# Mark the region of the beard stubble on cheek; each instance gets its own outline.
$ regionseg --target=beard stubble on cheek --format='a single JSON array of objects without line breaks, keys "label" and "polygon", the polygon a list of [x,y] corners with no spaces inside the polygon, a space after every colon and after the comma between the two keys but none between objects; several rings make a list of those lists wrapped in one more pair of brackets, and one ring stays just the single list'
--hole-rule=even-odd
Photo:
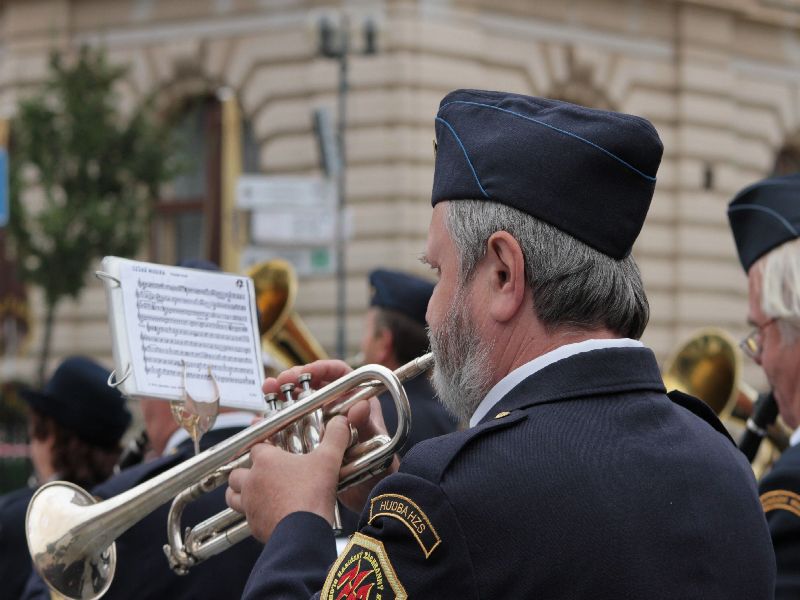
[{"label": "beard stubble on cheek", "polygon": [[460,423],[467,423],[480,402],[489,390],[489,372],[486,366],[494,345],[481,340],[468,311],[465,290],[460,285],[451,301],[443,321],[435,328],[428,327],[428,335],[435,362],[432,379],[433,386],[441,403]]}]

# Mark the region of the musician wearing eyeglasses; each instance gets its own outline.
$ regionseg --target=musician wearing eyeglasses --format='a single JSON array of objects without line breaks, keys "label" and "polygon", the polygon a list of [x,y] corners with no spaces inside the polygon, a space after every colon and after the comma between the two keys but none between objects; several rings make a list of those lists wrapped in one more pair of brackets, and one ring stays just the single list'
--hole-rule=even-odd
[{"label": "musician wearing eyeglasses", "polygon": [[748,321],[753,329],[742,343],[743,350],[763,368],[783,420],[794,432],[790,439],[790,445],[759,485],[760,498],[765,512],[776,556],[777,574],[775,598],[779,600],[800,598],[800,308],[800,183],[800,174],[762,180],[742,190],[729,205],[728,214],[741,263],[748,277]]},{"label": "musician wearing eyeglasses", "polygon": [[[227,503],[245,514],[255,535],[267,544],[247,583],[245,598],[438,598],[702,599],[769,598],[774,586],[774,559],[751,468],[708,407],[692,397],[665,392],[654,354],[638,341],[650,315],[640,275],[631,254],[653,194],[663,147],[653,126],[642,118],[509,93],[459,89],[443,98],[435,122],[437,148],[432,199],[433,208],[424,259],[438,278],[426,315],[435,362],[433,383],[444,405],[469,428],[417,444],[388,474],[339,496],[361,512],[359,529],[337,557],[330,525],[340,466],[350,437],[345,417],[331,419],[321,446],[308,456],[291,455],[264,443],[252,448],[253,467],[232,472]],[[382,427],[375,401],[354,405],[347,417],[362,437]],[[333,360],[306,366],[318,387],[345,374],[347,367]],[[264,391],[273,392],[305,370],[298,368],[265,382]]]}]

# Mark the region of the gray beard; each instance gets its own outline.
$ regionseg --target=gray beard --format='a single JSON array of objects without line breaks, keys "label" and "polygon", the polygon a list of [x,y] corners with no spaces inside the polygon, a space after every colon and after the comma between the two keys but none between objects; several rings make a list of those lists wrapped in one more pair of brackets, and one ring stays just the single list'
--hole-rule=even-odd
[{"label": "gray beard", "polygon": [[438,326],[436,331],[429,327],[428,336],[435,361],[432,379],[432,384],[443,406],[462,424],[466,424],[490,388],[490,375],[487,366],[494,344],[482,342],[473,323],[468,314],[463,286],[460,286],[449,307],[443,323]]}]

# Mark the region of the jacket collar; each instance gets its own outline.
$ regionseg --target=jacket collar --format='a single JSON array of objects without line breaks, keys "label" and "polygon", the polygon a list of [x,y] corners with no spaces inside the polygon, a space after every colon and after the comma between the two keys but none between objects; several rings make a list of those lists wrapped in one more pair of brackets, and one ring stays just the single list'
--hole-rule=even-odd
[{"label": "jacket collar", "polygon": [[654,354],[648,347],[635,348],[609,348],[580,353],[554,363],[533,374],[521,382],[507,394],[481,419],[480,424],[492,420],[497,414],[530,407],[534,405],[615,393],[637,391],[666,392]]}]

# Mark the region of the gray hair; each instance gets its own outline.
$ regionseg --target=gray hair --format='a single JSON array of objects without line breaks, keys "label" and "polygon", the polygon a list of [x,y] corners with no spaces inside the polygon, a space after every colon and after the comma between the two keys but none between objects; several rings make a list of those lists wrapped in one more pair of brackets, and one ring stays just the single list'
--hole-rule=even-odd
[{"label": "gray hair", "polygon": [[508,231],[520,244],[525,260],[526,283],[533,291],[533,308],[537,316],[549,330],[564,329],[589,330],[603,326],[619,335],[636,339],[641,337],[649,318],[649,307],[638,267],[631,256],[616,260],[592,248],[549,224],[511,207],[493,202],[473,200],[459,200],[448,203],[447,229],[458,250],[462,285],[469,281],[477,265],[485,254],[489,237],[497,231]]},{"label": "gray hair", "polygon": [[761,299],[761,307],[766,316],[778,319],[782,341],[787,344],[793,343],[800,334],[800,239],[795,239],[779,246],[757,261],[753,267],[759,270],[762,276]]}]

